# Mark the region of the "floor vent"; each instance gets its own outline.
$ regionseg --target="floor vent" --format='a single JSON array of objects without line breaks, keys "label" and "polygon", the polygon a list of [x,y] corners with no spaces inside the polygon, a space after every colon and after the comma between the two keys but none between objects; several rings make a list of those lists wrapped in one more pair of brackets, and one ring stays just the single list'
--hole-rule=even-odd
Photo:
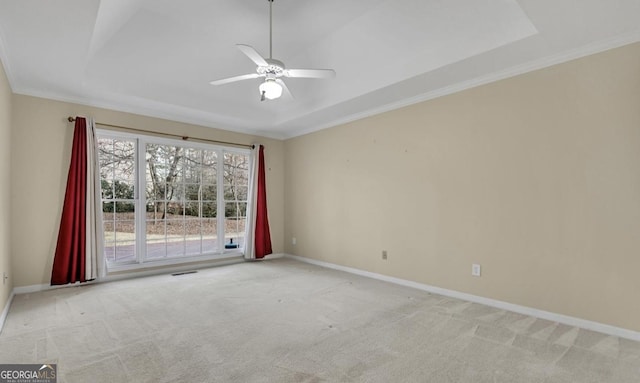
[{"label": "floor vent", "polygon": [[170,274],[173,276],[178,276],[182,275],[189,274],[197,273],[197,270],[191,270],[193,271],[178,272]]}]

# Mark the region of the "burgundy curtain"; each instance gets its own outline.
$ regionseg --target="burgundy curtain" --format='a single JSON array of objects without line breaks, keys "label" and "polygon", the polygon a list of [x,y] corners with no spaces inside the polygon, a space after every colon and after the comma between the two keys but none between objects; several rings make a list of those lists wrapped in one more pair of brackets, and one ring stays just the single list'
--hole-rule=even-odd
[{"label": "burgundy curtain", "polygon": [[255,258],[260,259],[267,255],[272,253],[272,247],[267,212],[266,186],[265,177],[264,146],[260,145],[259,150],[258,178],[257,191],[256,216],[255,241]]},{"label": "burgundy curtain", "polygon": [[86,256],[86,226],[87,176],[87,139],[86,118],[76,117],[71,159],[61,220],[54,260],[51,279],[51,285],[59,285],[78,282],[85,282]]}]

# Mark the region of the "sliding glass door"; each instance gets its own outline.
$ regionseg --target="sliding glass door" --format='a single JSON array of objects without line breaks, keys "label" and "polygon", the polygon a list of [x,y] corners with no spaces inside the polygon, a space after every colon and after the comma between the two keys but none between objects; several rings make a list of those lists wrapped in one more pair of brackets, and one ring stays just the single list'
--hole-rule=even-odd
[{"label": "sliding glass door", "polygon": [[142,136],[137,136],[101,131],[98,138],[103,204],[105,251],[107,261],[111,266],[157,262],[169,262],[202,257],[214,257],[232,253],[240,253],[243,249],[248,197],[249,155],[248,150],[192,143]]}]

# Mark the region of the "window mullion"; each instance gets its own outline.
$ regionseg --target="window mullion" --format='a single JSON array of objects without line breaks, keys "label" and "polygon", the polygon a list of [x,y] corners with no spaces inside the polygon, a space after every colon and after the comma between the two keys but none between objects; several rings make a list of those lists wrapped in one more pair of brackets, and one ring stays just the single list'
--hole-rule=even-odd
[{"label": "window mullion", "polygon": [[217,152],[217,190],[216,188],[217,196],[217,220],[218,252],[223,253],[224,252],[225,238],[225,212],[224,189],[224,166],[225,160],[224,155],[224,151],[219,149]]},{"label": "window mullion", "polygon": [[137,263],[143,263],[146,258],[146,171],[146,141],[142,139],[136,139],[136,155],[136,184],[138,185],[136,195],[136,218],[135,231],[137,254]]}]

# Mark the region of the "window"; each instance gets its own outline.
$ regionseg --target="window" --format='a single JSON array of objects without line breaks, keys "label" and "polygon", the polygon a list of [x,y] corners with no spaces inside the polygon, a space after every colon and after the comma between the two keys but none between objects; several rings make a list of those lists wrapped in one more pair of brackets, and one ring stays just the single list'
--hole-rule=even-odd
[{"label": "window", "polygon": [[104,248],[104,255],[108,262],[123,262],[135,260],[136,255],[135,218],[136,201],[135,196],[135,154],[136,142],[128,139],[114,139],[100,138],[99,142],[99,159],[101,188],[103,212]]},{"label": "window", "polygon": [[174,263],[199,257],[214,258],[243,250],[247,208],[249,177],[249,150],[223,147],[142,136],[136,136],[112,132],[98,131],[99,160],[102,194],[104,229],[104,253],[109,267],[164,262]]}]

